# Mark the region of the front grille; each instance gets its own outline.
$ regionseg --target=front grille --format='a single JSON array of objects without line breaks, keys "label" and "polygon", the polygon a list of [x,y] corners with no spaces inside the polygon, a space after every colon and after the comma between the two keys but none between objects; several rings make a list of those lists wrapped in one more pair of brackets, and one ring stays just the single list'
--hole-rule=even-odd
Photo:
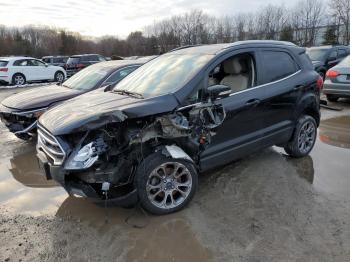
[{"label": "front grille", "polygon": [[66,156],[65,152],[60,144],[56,138],[47,131],[41,127],[39,125],[38,127],[38,139],[37,150],[39,151],[43,151],[52,161],[54,165],[61,165],[64,161]]}]

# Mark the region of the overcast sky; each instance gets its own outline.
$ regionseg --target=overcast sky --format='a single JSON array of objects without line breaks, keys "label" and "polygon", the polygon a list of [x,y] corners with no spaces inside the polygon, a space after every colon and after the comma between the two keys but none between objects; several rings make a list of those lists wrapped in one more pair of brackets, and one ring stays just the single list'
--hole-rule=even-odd
[{"label": "overcast sky", "polygon": [[233,14],[239,12],[245,12],[254,11],[269,3],[276,4],[283,3],[287,6],[296,2],[298,0],[193,0],[0,0],[0,24],[12,26],[21,26],[29,24],[54,26],[70,30],[79,32],[84,35],[92,36],[115,35],[122,37],[127,36],[129,32],[142,29],[157,20],[194,9],[200,9],[210,14],[221,16]]}]

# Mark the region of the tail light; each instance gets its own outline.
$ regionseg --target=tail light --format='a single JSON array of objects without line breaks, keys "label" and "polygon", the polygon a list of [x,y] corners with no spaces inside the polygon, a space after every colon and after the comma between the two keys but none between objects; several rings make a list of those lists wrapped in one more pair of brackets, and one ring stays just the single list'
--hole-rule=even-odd
[{"label": "tail light", "polygon": [[316,81],[316,85],[317,89],[321,90],[323,86],[323,79],[320,75]]},{"label": "tail light", "polygon": [[8,68],[0,68],[0,72],[8,72]]},{"label": "tail light", "polygon": [[334,78],[338,76],[339,76],[339,72],[335,70],[331,70],[331,69],[327,71],[326,76],[326,77],[330,78]]}]

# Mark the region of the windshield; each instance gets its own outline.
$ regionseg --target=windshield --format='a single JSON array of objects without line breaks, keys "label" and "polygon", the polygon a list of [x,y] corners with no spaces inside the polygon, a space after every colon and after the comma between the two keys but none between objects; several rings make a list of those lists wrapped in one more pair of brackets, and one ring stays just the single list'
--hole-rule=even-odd
[{"label": "windshield", "polygon": [[63,86],[66,87],[73,89],[80,90],[90,90],[94,88],[99,82],[106,78],[110,71],[106,68],[97,66],[90,66],[80,71],[63,83]]},{"label": "windshield", "polygon": [[306,52],[312,61],[320,61],[324,60],[325,56],[329,50],[327,49],[308,49]]},{"label": "windshield", "polygon": [[161,95],[173,92],[179,89],[193,77],[214,55],[198,54],[166,54],[155,59],[145,64],[125,78],[113,89],[118,90],[123,90],[140,94],[144,97],[149,97]]}]

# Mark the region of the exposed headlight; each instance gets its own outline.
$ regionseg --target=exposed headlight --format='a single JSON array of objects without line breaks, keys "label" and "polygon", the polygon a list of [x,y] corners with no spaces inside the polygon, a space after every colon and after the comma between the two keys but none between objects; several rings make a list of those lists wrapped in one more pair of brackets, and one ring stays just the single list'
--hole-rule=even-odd
[{"label": "exposed headlight", "polygon": [[83,147],[78,151],[73,153],[68,159],[66,163],[64,168],[68,170],[72,170],[85,169],[90,167],[96,162],[98,158],[98,154],[96,152],[93,141]]}]

